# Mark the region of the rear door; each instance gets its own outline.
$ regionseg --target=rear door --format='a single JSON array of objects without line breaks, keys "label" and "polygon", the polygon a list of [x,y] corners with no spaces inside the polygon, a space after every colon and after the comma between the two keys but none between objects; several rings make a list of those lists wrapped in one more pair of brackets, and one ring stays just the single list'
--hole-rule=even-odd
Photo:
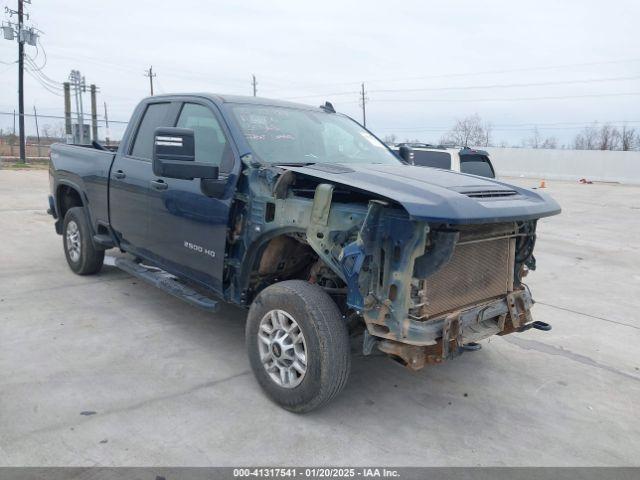
[{"label": "rear door", "polygon": [[151,160],[153,141],[153,132],[157,127],[170,125],[171,119],[172,103],[167,101],[146,104],[135,133],[130,143],[123,152],[117,155],[111,168],[110,176],[109,201],[110,221],[111,225],[119,239],[123,249],[132,253],[144,253],[147,242],[147,204],[152,173]]},{"label": "rear door", "polygon": [[203,194],[200,179],[186,180],[154,176],[149,196],[148,224],[150,253],[154,261],[170,272],[185,276],[221,293],[228,220],[230,207],[235,186],[231,184],[231,172],[236,159],[226,127],[214,105],[205,101],[194,100],[182,103],[175,126],[194,130],[196,161],[210,163],[220,167],[220,179],[225,179],[228,183],[223,192],[214,197]]}]

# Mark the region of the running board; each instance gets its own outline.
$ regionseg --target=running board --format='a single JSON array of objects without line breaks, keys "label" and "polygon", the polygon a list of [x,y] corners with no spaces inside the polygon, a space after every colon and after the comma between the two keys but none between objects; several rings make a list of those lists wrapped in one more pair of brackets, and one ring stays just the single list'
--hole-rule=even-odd
[{"label": "running board", "polygon": [[[208,311],[217,311],[219,306],[217,301],[201,294],[177,280],[174,276],[160,269],[143,265],[126,258],[115,257],[111,257],[115,266],[131,275],[136,277],[166,292],[183,300],[192,305]],[[104,263],[111,263],[110,261]]]},{"label": "running board", "polygon": [[93,239],[94,243],[99,245],[107,249],[115,247],[115,244],[113,240],[109,235],[103,234],[97,234],[92,237],[94,238]]}]

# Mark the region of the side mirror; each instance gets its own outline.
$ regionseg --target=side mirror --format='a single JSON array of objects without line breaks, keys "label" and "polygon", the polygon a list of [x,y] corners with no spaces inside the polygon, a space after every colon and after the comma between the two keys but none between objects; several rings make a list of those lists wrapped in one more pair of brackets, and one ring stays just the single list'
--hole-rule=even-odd
[{"label": "side mirror", "polygon": [[218,179],[219,173],[219,167],[206,163],[195,161],[195,146],[194,131],[190,129],[167,127],[158,127],[154,133],[154,142],[152,166],[154,175],[162,177],[191,180],[195,178],[210,179]]},{"label": "side mirror", "polygon": [[399,156],[406,162],[411,165],[415,164],[414,163],[414,155],[413,150],[410,146],[403,145],[399,147]]}]

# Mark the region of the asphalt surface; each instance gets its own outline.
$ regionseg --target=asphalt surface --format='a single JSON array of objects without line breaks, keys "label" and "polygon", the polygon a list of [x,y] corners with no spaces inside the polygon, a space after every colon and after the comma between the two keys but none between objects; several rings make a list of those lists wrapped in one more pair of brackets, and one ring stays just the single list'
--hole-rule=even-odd
[{"label": "asphalt surface", "polygon": [[[258,465],[386,465],[394,466],[505,465],[640,465],[640,319],[640,187],[547,182],[547,191],[563,205],[563,215],[541,221],[537,247],[538,270],[527,279],[537,301],[533,317],[554,325],[550,333],[535,331],[484,340],[482,350],[413,374],[385,358],[355,358],[349,384],[341,396],[321,410],[300,417],[280,409],[263,395],[250,372],[244,346],[244,310],[225,305],[217,315],[206,314],[109,266],[95,277],[77,277],[66,267],[61,238],[55,234],[52,220],[46,213],[47,171],[0,171],[0,466],[126,465],[219,466]],[[513,182],[531,187],[538,182],[516,178]]]}]

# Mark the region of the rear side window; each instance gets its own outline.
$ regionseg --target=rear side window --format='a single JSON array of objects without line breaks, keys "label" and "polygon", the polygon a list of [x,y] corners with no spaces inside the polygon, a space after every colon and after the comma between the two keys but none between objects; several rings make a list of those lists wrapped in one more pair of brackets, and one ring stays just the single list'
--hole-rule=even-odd
[{"label": "rear side window", "polygon": [[143,117],[137,132],[131,153],[132,156],[147,159],[151,159],[155,129],[162,126],[167,127],[167,114],[169,109],[170,103],[156,103],[154,104],[149,104],[146,109]]},{"label": "rear side window", "polygon": [[414,165],[445,169],[451,169],[451,155],[446,152],[423,151],[417,150],[413,150],[414,158]]},{"label": "rear side window", "polygon": [[460,159],[461,167],[460,165],[461,172],[490,178],[495,178],[495,175],[490,163],[488,157],[480,155],[461,155]]},{"label": "rear side window", "polygon": [[192,129],[194,133],[196,161],[201,162],[210,163],[224,168],[228,163],[232,161],[232,154],[220,125],[213,113],[210,109],[202,105],[190,103],[185,103],[178,119],[177,127]]}]

